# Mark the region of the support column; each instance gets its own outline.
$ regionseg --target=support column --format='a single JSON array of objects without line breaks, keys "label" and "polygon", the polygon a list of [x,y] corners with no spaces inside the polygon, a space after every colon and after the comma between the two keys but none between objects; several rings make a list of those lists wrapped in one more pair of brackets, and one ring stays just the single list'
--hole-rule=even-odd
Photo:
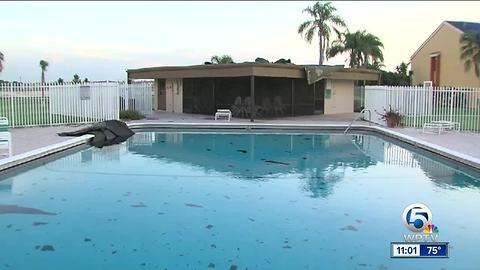
[{"label": "support column", "polygon": [[294,79],[291,79],[291,116],[294,116]]},{"label": "support column", "polygon": [[216,78],[213,78],[212,87],[213,104],[213,113],[214,115],[217,109],[216,102]]},{"label": "support column", "polygon": [[250,122],[254,122],[255,104],[255,81],[254,76],[250,76],[250,95],[252,102],[250,114]]}]

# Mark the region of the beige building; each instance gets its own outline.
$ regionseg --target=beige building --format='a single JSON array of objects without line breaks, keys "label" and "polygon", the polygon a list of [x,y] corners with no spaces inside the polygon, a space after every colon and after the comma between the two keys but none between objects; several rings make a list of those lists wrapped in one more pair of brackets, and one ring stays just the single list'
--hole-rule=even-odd
[{"label": "beige building", "polygon": [[230,64],[162,67],[131,69],[127,71],[129,80],[142,79],[154,79],[155,83],[154,98],[154,109],[180,113],[194,113],[212,115],[218,109],[231,109],[234,117],[263,118],[282,116],[288,116],[320,114],[354,113],[354,84],[356,80],[378,81],[379,72],[365,69],[351,69],[340,66],[305,66],[290,64],[272,64],[247,62],[246,63]]},{"label": "beige building", "polygon": [[412,84],[415,85],[423,84],[424,81],[431,81],[434,86],[471,87],[480,87],[480,78],[476,76],[473,68],[467,72],[464,67],[464,61],[460,59],[461,49],[460,38],[466,32],[480,32],[480,23],[444,21],[428,38],[415,52],[411,57],[411,68],[413,72],[412,79]]}]

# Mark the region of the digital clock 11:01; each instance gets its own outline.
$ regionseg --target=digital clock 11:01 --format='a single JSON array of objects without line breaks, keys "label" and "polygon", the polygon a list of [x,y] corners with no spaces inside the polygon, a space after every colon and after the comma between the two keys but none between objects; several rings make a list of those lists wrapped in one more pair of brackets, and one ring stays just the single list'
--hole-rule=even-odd
[{"label": "digital clock 11:01", "polygon": [[448,258],[448,242],[431,242],[419,243],[397,242],[391,242],[391,258]]}]

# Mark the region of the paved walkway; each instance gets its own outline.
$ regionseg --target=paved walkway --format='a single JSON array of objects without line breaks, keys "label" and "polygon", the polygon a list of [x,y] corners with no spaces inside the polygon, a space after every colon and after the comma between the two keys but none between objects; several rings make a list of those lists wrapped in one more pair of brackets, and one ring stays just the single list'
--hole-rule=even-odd
[{"label": "paved walkway", "polygon": [[[30,128],[19,128],[11,129],[12,143],[12,151],[14,155],[56,143],[64,141],[69,139],[69,137],[59,137],[56,133],[64,131],[75,130],[82,126],[71,126],[40,127]],[[480,133],[457,133],[453,132],[439,135],[433,134],[423,134],[420,129],[406,128],[395,128],[394,130],[400,133],[426,141],[446,148],[455,151],[469,155],[476,158],[480,158],[480,148],[478,147],[480,140]],[[286,124],[290,124],[294,123],[298,124],[339,125],[348,125],[355,116],[352,114],[342,114],[340,115],[331,115],[327,116],[321,115],[291,117],[255,120],[255,123]],[[146,119],[139,121],[131,121],[132,123],[139,122],[166,123],[214,123],[213,116],[186,114],[163,113],[156,113]],[[235,123],[250,123],[250,119],[239,119],[235,118],[230,122]],[[354,123],[361,124],[361,120]]]}]

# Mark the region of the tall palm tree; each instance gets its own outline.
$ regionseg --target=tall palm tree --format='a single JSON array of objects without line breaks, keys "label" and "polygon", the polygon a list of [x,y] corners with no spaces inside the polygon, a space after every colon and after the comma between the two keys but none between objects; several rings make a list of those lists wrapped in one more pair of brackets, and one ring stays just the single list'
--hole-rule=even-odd
[{"label": "tall palm tree", "polygon": [[49,67],[49,63],[48,62],[44,60],[40,60],[39,64],[41,68],[41,83],[44,84],[45,82],[45,70],[46,72],[48,65]]},{"label": "tall palm tree", "polygon": [[0,73],[3,69],[3,64],[5,59],[3,54],[4,53],[0,52]]},{"label": "tall palm tree", "polygon": [[311,43],[315,34],[318,34],[319,40],[319,65],[322,65],[326,56],[326,52],[330,45],[330,40],[332,29],[339,37],[340,33],[337,27],[346,28],[346,24],[342,18],[335,14],[336,9],[330,1],[324,4],[317,2],[312,7],[308,7],[302,10],[312,17],[312,19],[304,22],[298,27],[298,33],[303,36],[308,43]]},{"label": "tall palm tree", "polygon": [[361,35],[361,43],[363,46],[362,50],[363,58],[363,67],[367,67],[370,65],[376,66],[383,62],[384,60],[382,49],[384,48],[383,44],[380,39],[376,36],[370,33],[366,33],[363,35]]},{"label": "tall palm tree", "polygon": [[81,80],[78,74],[74,74],[73,79],[73,81],[71,82],[76,83],[81,83]]},{"label": "tall palm tree", "polygon": [[474,70],[477,77],[480,77],[480,33],[473,33],[469,32],[471,33],[466,33],[462,35],[460,39],[461,47],[461,59],[465,61],[464,65],[466,72],[470,70],[472,65],[474,66]]},{"label": "tall palm tree", "polygon": [[351,68],[362,67],[381,66],[384,59],[382,50],[384,46],[378,37],[363,30],[364,31],[348,32],[341,35],[341,37],[333,42],[331,47],[326,54],[330,57],[333,57],[339,54],[346,53],[349,55],[349,65]]},{"label": "tall palm tree", "polygon": [[234,62],[231,56],[227,55],[217,56],[219,55],[215,55],[211,57],[211,63],[216,64],[233,64]]}]

